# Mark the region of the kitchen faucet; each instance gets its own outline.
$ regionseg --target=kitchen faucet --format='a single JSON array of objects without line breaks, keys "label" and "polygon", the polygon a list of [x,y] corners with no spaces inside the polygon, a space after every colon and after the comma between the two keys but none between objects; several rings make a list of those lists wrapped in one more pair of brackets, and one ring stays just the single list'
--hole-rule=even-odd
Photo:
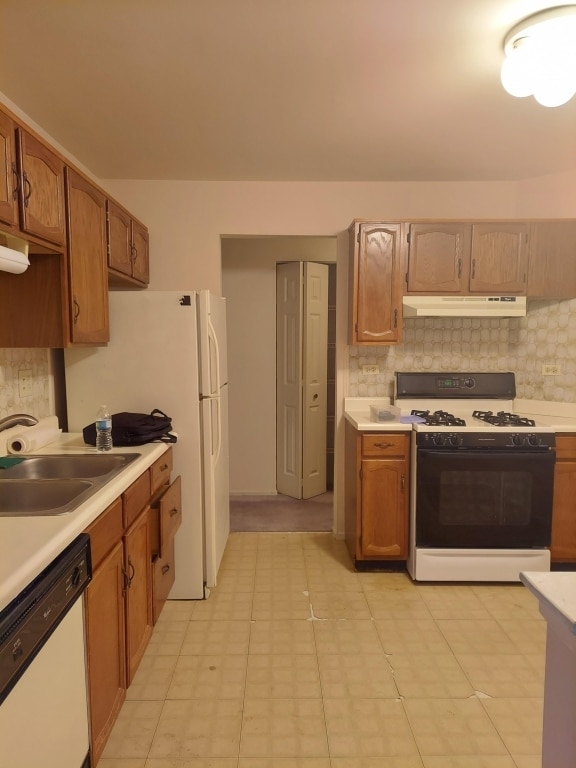
[{"label": "kitchen faucet", "polygon": [[18,425],[31,426],[38,424],[38,419],[31,415],[22,413],[18,414],[14,414],[0,419],[0,432],[11,428]]}]

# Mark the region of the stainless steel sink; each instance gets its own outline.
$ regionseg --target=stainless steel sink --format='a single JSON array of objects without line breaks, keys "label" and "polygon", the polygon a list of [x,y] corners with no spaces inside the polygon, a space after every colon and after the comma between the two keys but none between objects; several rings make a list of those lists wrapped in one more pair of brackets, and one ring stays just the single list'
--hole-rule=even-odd
[{"label": "stainless steel sink", "polygon": [[62,454],[27,456],[22,458],[20,462],[10,467],[0,470],[0,480],[17,479],[43,479],[64,478],[68,479],[77,478],[93,478],[119,472],[142,454],[136,453],[127,453],[125,454]]},{"label": "stainless steel sink", "polygon": [[96,492],[111,479],[141,455],[140,453],[115,454],[63,454],[28,456],[23,457],[21,462],[0,470],[0,517],[39,516],[48,516],[59,515],[71,512]]},{"label": "stainless steel sink", "polygon": [[47,516],[63,514],[71,511],[90,496],[95,491],[95,483],[87,479],[51,479],[49,480],[4,480],[0,482],[0,516]]}]

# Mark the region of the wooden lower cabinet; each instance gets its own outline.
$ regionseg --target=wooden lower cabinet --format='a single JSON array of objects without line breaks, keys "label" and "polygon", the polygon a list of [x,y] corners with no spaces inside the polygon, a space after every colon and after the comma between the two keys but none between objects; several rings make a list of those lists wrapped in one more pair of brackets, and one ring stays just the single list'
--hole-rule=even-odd
[{"label": "wooden lower cabinet", "polygon": [[87,528],[91,543],[93,577],[86,591],[85,603],[88,682],[92,765],[97,764],[149,641],[155,623],[165,602],[174,579],[174,537],[181,520],[180,476],[171,485],[169,476],[172,466],[172,449],[170,448]]},{"label": "wooden lower cabinet", "polygon": [[408,539],[409,467],[410,433],[406,432],[359,433],[350,423],[346,421],[345,536],[348,549],[354,562],[387,561],[405,560],[407,556]]},{"label": "wooden lower cabinet", "polygon": [[150,516],[149,509],[145,509],[126,533],[124,539],[125,568],[127,585],[126,592],[126,628],[127,684],[130,685],[143,655],[151,635],[153,626],[152,615],[152,595],[150,543]]},{"label": "wooden lower cabinet", "polygon": [[551,562],[556,563],[576,562],[576,434],[556,434],[556,460],[554,482],[554,494],[552,519]]},{"label": "wooden lower cabinet", "polygon": [[85,594],[87,658],[92,761],[95,766],[100,757],[126,695],[125,611],[124,598],[124,555],[122,541],[118,541],[108,555],[96,568]]}]

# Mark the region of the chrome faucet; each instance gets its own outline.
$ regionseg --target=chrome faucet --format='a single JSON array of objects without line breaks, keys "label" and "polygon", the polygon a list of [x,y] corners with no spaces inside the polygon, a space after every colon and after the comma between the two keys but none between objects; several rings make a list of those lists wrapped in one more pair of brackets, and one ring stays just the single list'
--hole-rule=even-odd
[{"label": "chrome faucet", "polygon": [[19,413],[21,414],[14,414],[0,419],[0,432],[11,428],[18,425],[31,426],[38,424],[38,419],[31,415]]}]

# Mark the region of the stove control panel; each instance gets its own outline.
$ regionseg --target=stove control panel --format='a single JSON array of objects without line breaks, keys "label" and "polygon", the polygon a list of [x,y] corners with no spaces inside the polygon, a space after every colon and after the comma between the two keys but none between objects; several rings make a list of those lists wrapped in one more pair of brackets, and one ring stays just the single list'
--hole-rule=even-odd
[{"label": "stove control panel", "polygon": [[504,432],[440,432],[426,431],[416,433],[416,444],[418,448],[439,449],[510,449],[533,450],[549,450],[555,446],[554,433]]}]

